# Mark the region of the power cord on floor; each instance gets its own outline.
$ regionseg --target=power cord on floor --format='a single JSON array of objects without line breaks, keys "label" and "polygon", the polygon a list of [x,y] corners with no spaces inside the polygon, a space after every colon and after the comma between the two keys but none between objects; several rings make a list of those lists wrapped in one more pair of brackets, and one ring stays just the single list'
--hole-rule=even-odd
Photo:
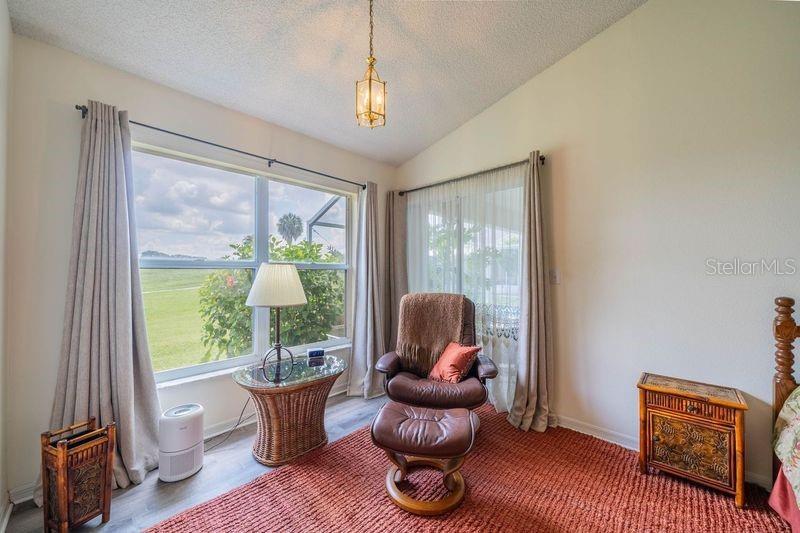
[{"label": "power cord on floor", "polygon": [[221,441],[209,447],[205,448],[204,453],[207,453],[227,441],[234,431],[243,423],[249,420],[255,416],[255,413],[251,414],[244,418],[243,419],[244,413],[252,398],[248,398],[243,407],[240,413],[238,420]]}]

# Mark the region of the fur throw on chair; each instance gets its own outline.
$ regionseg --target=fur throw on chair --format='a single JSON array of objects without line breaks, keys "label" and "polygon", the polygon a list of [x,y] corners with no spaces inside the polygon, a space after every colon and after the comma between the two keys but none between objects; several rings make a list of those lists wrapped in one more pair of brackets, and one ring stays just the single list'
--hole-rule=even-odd
[{"label": "fur throw on chair", "polygon": [[404,370],[414,373],[421,377],[426,377],[446,347],[452,341],[468,346],[474,345],[476,340],[475,327],[475,308],[473,303],[463,295],[440,293],[414,293],[405,295],[401,300],[396,352],[401,359]]}]

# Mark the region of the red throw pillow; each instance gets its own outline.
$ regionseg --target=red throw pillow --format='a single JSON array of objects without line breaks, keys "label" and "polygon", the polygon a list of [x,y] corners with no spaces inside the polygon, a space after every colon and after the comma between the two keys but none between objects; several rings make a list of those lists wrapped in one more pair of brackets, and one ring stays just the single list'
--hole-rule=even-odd
[{"label": "red throw pillow", "polygon": [[432,380],[453,383],[457,383],[464,378],[471,368],[481,348],[477,346],[463,346],[454,342],[450,342],[447,346],[430,372],[428,378]]}]

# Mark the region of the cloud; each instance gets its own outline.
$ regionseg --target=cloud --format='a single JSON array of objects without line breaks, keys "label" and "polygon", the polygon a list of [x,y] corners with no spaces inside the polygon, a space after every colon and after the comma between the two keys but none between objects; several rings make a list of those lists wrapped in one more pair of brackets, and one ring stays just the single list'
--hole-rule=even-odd
[{"label": "cloud", "polygon": [[252,221],[252,217],[248,214],[240,214],[238,215],[230,215],[219,221],[219,225],[217,226],[217,230],[224,233],[233,234],[250,234],[253,232]]},{"label": "cloud", "polygon": [[217,259],[230,253],[229,244],[241,241],[244,236],[254,232],[254,192],[255,182],[253,177],[138,152],[134,152],[134,176],[137,229],[140,250],[157,250],[165,253],[190,255]]},{"label": "cloud", "polygon": [[198,195],[198,184],[189,182],[181,179],[181,180],[175,182],[169,187],[168,194],[169,199],[177,202],[196,199]]},{"label": "cloud", "polygon": [[[230,253],[229,245],[255,232],[255,177],[140,152],[134,152],[134,187],[138,238],[140,251],[153,250],[171,254],[181,254],[217,259]],[[291,212],[301,217],[305,236],[305,224],[335,195],[282,182],[270,181],[268,226],[271,234],[277,234],[277,222],[281,215]],[[329,222],[344,223],[346,216],[346,200],[341,197],[322,219]],[[330,243],[340,250],[345,249],[345,231],[325,231],[324,238],[315,235],[315,242]]]}]

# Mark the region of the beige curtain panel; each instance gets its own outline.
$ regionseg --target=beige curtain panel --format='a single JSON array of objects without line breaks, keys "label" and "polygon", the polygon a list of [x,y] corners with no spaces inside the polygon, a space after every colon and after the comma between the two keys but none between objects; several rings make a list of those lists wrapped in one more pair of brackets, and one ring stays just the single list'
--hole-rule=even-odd
[{"label": "beige curtain panel", "polygon": [[407,250],[407,197],[398,191],[389,191],[387,195],[386,218],[386,267],[385,300],[384,315],[387,345],[388,350],[394,350],[397,343],[400,298],[408,292]]},{"label": "beige curtain panel", "polygon": [[548,278],[548,266],[542,205],[542,190],[540,172],[539,152],[535,151],[530,154],[527,174],[524,181],[523,196],[522,267],[521,273],[522,286],[520,318],[519,357],[516,367],[516,387],[512,405],[507,418],[510,423],[519,429],[543,431],[547,428],[550,411],[550,392],[552,388],[552,338],[549,325],[550,315],[550,300]]},{"label": "beige curtain panel", "polygon": [[359,196],[359,213],[357,247],[355,295],[355,309],[352,351],[352,365],[349,376],[347,394],[370,398],[383,394],[382,377],[375,371],[375,363],[386,352],[381,298],[381,285],[377,252],[378,248],[377,233],[377,185],[369,181]]},{"label": "beige curtain panel", "polygon": [[113,479],[119,488],[142,482],[147,471],[156,467],[158,460],[157,422],[160,411],[146,334],[134,227],[130,130],[126,112],[98,102],[89,102],[89,109],[83,125],[77,189],[73,223],[73,233],[58,383],[52,409],[51,428],[61,428],[94,416],[103,425],[115,421],[117,426],[117,446]]}]

